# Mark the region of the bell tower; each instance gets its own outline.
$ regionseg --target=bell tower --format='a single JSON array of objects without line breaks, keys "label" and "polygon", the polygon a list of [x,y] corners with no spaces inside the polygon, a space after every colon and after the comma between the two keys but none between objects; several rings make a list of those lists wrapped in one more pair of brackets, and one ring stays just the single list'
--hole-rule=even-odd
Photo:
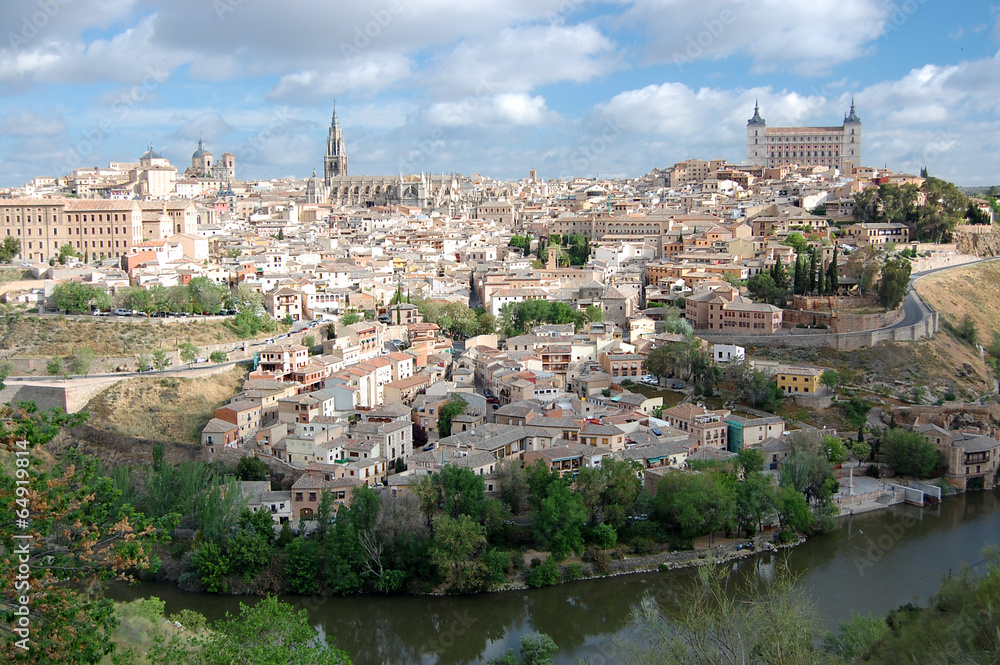
[{"label": "bell tower", "polygon": [[768,148],[766,141],[766,123],[759,113],[759,105],[755,99],[754,115],[747,123],[747,164],[758,166],[767,166]]},{"label": "bell tower", "polygon": [[329,130],[326,153],[324,163],[324,174],[326,185],[330,185],[333,178],[344,177],[348,176],[348,158],[341,129],[338,120],[335,103],[334,104],[331,125]]}]

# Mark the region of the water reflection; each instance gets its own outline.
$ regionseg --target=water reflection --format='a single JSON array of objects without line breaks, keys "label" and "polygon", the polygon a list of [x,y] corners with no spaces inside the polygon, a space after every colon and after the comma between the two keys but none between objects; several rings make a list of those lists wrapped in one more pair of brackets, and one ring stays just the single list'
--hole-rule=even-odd
[{"label": "water reflection", "polygon": [[[417,663],[428,665],[467,665],[486,661],[517,645],[522,634],[547,632],[561,648],[557,661],[561,664],[603,652],[614,638],[629,640],[632,613],[646,598],[659,603],[670,616],[686,586],[692,584],[695,573],[690,569],[573,583],[536,590],[467,597],[370,596],[318,599],[290,596],[285,599],[308,610],[310,618],[348,652],[356,664]],[[897,506],[885,511],[847,517],[840,528],[785,553],[764,553],[741,561],[729,584],[737,588],[748,576],[771,578],[785,565],[814,596],[830,628],[853,611],[881,615],[913,598],[924,599],[937,589],[942,575],[958,570],[962,562],[975,563],[985,542],[1000,542],[1000,492],[980,493],[949,499],[935,507]],[[168,584],[153,584],[114,588],[109,595],[121,600],[155,595],[166,601],[168,613],[187,607],[216,620],[227,611],[237,612],[242,598],[187,594]]]}]

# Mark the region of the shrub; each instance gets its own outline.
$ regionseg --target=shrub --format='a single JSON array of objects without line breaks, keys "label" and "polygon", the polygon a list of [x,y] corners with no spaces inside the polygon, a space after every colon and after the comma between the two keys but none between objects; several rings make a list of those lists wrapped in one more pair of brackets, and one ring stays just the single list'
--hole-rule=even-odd
[{"label": "shrub", "polygon": [[527,586],[534,588],[552,585],[559,581],[559,568],[555,560],[550,556],[545,562],[529,571],[527,578]]},{"label": "shrub", "polygon": [[537,568],[541,565],[541,561],[542,560],[537,557],[533,557],[530,561],[530,567],[533,569]]},{"label": "shrub", "polygon": [[866,475],[873,478],[881,478],[881,472],[879,466],[876,464],[870,464],[866,470]]},{"label": "shrub", "polygon": [[563,574],[563,579],[567,581],[577,580],[582,578],[583,572],[581,564],[570,564],[565,570]]},{"label": "shrub", "polygon": [[169,616],[169,620],[179,623],[189,631],[197,632],[207,628],[207,620],[204,615],[189,609],[183,609],[176,613]]},{"label": "shrub", "polygon": [[645,555],[652,554],[655,550],[656,546],[655,542],[647,538],[641,537],[637,537],[632,540],[631,543],[632,552],[637,555]]},{"label": "shrub", "polygon": [[592,563],[595,571],[600,574],[606,574],[610,572],[611,562],[611,558],[609,554],[601,548],[595,547],[590,547],[585,551],[584,558]]}]

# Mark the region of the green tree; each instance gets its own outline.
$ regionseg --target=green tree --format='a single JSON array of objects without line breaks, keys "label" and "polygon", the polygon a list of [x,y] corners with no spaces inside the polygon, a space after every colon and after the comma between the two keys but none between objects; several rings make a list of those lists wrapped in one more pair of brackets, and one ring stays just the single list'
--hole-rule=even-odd
[{"label": "green tree", "polygon": [[826,370],[821,374],[820,383],[829,388],[832,392],[839,385],[840,379],[840,374],[833,370]]},{"label": "green tree", "polygon": [[809,247],[808,243],[801,233],[797,232],[792,232],[787,235],[785,239],[781,244],[792,247],[796,254],[802,254],[808,251]]},{"label": "green tree", "polygon": [[787,438],[791,451],[781,467],[780,482],[781,486],[791,486],[808,500],[815,499],[822,501],[829,498],[831,487],[827,480],[833,479],[832,467],[826,456],[826,451],[822,445],[818,445],[804,435],[794,434]]},{"label": "green tree", "polygon": [[464,413],[467,403],[460,396],[454,395],[439,409],[438,428],[439,433],[442,439],[451,435],[451,423],[453,418]]},{"label": "green tree", "polygon": [[776,288],[779,289],[786,289],[791,285],[787,271],[782,263],[780,255],[778,255],[771,270],[771,276]]},{"label": "green tree", "polygon": [[439,506],[448,515],[454,518],[466,515],[477,521],[481,520],[485,503],[485,485],[482,476],[476,474],[470,469],[447,464],[438,472],[425,477],[417,489],[427,514],[436,513]]},{"label": "green tree", "polygon": [[61,375],[63,372],[63,362],[62,358],[55,357],[55,358],[50,359],[46,365],[46,370],[48,374],[55,376]]},{"label": "green tree", "polygon": [[210,361],[216,364],[226,362],[228,359],[228,355],[223,351],[213,351],[209,357]]},{"label": "green tree", "polygon": [[859,469],[863,461],[869,459],[873,448],[864,440],[857,440],[851,444],[850,450],[858,460],[858,467]]},{"label": "green tree", "polygon": [[190,363],[194,361],[198,354],[198,347],[189,342],[184,342],[179,346],[180,358],[184,361]]},{"label": "green tree", "polygon": [[479,559],[487,545],[483,526],[467,515],[461,515],[457,519],[445,514],[435,518],[433,529],[433,544],[430,551],[431,559],[441,572],[449,588],[459,593],[473,592],[482,590],[486,573],[486,568]]},{"label": "green tree", "polygon": [[824,436],[822,442],[822,447],[828,462],[833,465],[840,465],[847,459],[847,449],[840,437]]},{"label": "green tree", "polygon": [[883,268],[878,290],[879,303],[888,311],[896,308],[902,301],[905,296],[909,281],[911,269],[911,263],[903,259],[893,259],[886,262]]},{"label": "green tree", "polygon": [[581,529],[586,520],[586,510],[582,498],[572,492],[566,483],[560,480],[551,483],[546,496],[532,514],[531,525],[536,542],[542,547],[549,549],[556,560],[561,560],[573,552],[582,555],[584,542]]},{"label": "green tree", "polygon": [[93,362],[95,355],[93,350],[89,347],[77,347],[74,351],[70,365],[72,373],[79,375],[88,373],[89,369]]},{"label": "green tree", "polygon": [[881,451],[885,461],[896,474],[921,478],[927,478],[933,476],[937,468],[943,461],[943,455],[925,436],[919,433],[896,428],[888,430],[882,438]]},{"label": "green tree", "polygon": [[507,459],[501,462],[496,469],[496,479],[499,498],[514,515],[520,515],[528,509],[530,497],[530,488],[528,484],[528,476],[526,471],[519,461]]},{"label": "green tree", "polygon": [[60,264],[65,265],[70,258],[74,258],[78,256],[78,254],[70,243],[66,243],[59,247],[58,259],[57,259]]},{"label": "green tree", "polygon": [[779,521],[779,525],[784,529],[791,529],[806,533],[812,533],[814,522],[814,517],[805,496],[790,485],[781,485],[775,491],[775,507]]},{"label": "green tree", "polygon": [[[25,436],[23,420],[42,416],[36,407],[15,407],[3,406],[4,443],[3,459],[5,470],[15,467],[14,451],[23,451],[16,468],[30,468],[30,516],[33,538],[27,541],[16,539],[22,533],[14,518],[26,510],[24,491],[18,491],[17,473],[0,473],[0,577],[12,582],[0,586],[0,603],[7,614],[4,629],[5,663],[98,663],[115,649],[110,636],[117,622],[112,602],[87,592],[111,581],[126,579],[137,571],[155,571],[159,565],[153,551],[157,542],[177,525],[177,515],[161,520],[150,520],[125,501],[96,459],[70,449],[56,463],[36,457],[34,447],[48,442],[62,429],[58,425],[46,432],[35,431],[25,449],[14,443]],[[25,604],[19,597],[30,594],[30,650],[15,648],[10,630],[13,609]],[[21,575],[25,588],[13,583]]]},{"label": "green tree", "polygon": [[711,535],[717,530],[730,527],[733,523],[734,497],[714,473],[690,474],[668,473],[660,481],[657,487],[655,510],[656,517],[667,527],[677,530],[683,538],[692,540],[703,535]]},{"label": "green tree", "polygon": [[0,261],[5,262],[9,262],[16,256],[20,254],[21,250],[21,244],[19,239],[9,236],[3,239],[5,240],[0,245]]},{"label": "green tree", "polygon": [[245,456],[240,458],[236,466],[235,471],[236,476],[241,480],[246,481],[264,481],[269,479],[270,471],[265,463],[255,456]]},{"label": "green tree", "polygon": [[72,314],[89,313],[92,306],[101,309],[111,309],[110,294],[104,289],[80,282],[64,282],[57,285],[53,290],[52,301],[56,308]]},{"label": "green tree", "polygon": [[154,351],[152,357],[153,361],[153,365],[156,369],[160,370],[164,369],[170,365],[170,361],[166,351],[157,349],[159,350]]},{"label": "green tree", "polygon": [[[746,472],[743,479],[735,483],[732,490],[734,498],[733,510],[736,528],[744,532],[748,537],[753,535],[763,527],[765,517],[772,514],[775,501],[774,487],[771,481],[759,469]],[[743,460],[753,466],[757,464],[757,459],[751,460],[749,457]],[[757,452],[750,449],[745,449],[740,452]]]},{"label": "green tree", "polygon": [[164,663],[197,663],[201,665],[227,665],[249,663],[257,665],[282,665],[293,663],[304,665],[350,665],[351,661],[347,653],[335,648],[330,638],[317,632],[310,624],[306,610],[296,610],[289,604],[270,596],[252,605],[240,604],[239,616],[227,615],[226,620],[217,623],[207,637],[190,637],[176,634],[165,640],[159,640],[149,654],[149,662]]},{"label": "green tree", "polygon": [[772,276],[766,272],[762,272],[749,278],[747,282],[747,287],[752,297],[758,301],[768,302],[772,300],[776,289],[776,285]]},{"label": "green tree", "polygon": [[852,429],[860,428],[866,423],[867,415],[871,408],[870,404],[862,398],[855,396],[846,402],[842,401],[838,402],[846,417]]},{"label": "green tree", "polygon": [[510,648],[505,655],[499,658],[491,660],[488,665],[552,665],[553,658],[558,651],[558,646],[548,635],[542,634],[521,636],[518,652]]},{"label": "green tree", "polygon": [[599,323],[604,321],[604,313],[601,308],[590,304],[586,309],[585,313],[587,321],[593,323]]},{"label": "green tree", "polygon": [[672,605],[669,620],[655,603],[647,604],[637,618],[636,636],[613,646],[610,661],[640,665],[667,663],[679,665],[718,665],[722,663],[752,663],[756,665],[831,665],[830,656],[815,647],[824,632],[815,605],[787,572],[780,573],[775,580],[769,581],[760,576],[750,576],[745,583],[734,585],[730,567],[700,566],[693,582]]},{"label": "green tree", "polygon": [[361,322],[363,319],[362,315],[353,311],[347,311],[339,317],[339,324],[342,326],[346,326]]},{"label": "green tree", "polygon": [[959,323],[953,329],[955,336],[959,339],[973,346],[978,345],[978,330],[970,314],[966,313]]},{"label": "green tree", "polygon": [[589,259],[590,253],[590,245],[585,235],[580,232],[575,234],[571,234],[567,237],[568,249],[571,265],[578,266],[586,264]]}]

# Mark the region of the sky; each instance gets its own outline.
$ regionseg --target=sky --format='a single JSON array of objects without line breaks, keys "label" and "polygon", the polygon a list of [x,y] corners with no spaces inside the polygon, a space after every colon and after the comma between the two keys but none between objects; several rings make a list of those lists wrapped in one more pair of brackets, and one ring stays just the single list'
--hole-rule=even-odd
[{"label": "sky", "polygon": [[0,9],[0,187],[20,185],[37,176],[63,176],[74,168],[137,161],[151,144],[181,170],[188,166],[201,134],[216,157],[227,151],[236,155],[238,179],[304,177],[322,171],[326,137],[334,104],[344,133],[351,175],[435,172],[479,173],[501,179],[523,178],[534,167],[540,177],[634,177],[688,158],[746,160],[746,125],[757,99],[768,125],[840,125],[853,99],[863,123],[863,164],[914,173],[926,165],[930,174],[968,186],[1000,184],[1000,6],[977,0],[604,0],[3,0]]}]

